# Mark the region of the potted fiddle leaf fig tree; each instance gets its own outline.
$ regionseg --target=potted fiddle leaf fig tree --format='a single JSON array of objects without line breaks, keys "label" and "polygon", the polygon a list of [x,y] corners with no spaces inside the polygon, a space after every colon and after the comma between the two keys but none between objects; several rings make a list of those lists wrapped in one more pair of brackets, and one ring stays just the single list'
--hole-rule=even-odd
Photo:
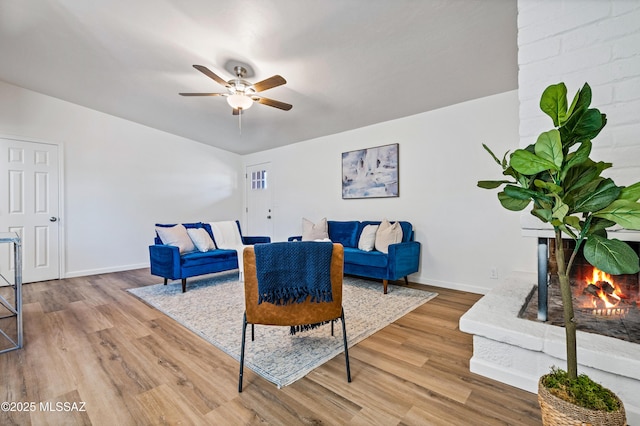
[{"label": "potted fiddle leaf fig tree", "polygon": [[[562,301],[566,342],[567,371],[556,368],[539,380],[539,397],[544,424],[572,424],[557,420],[573,418],[588,423],[599,424],[600,416],[607,416],[606,424],[626,424],[624,409],[621,401],[611,392],[578,372],[576,344],[576,324],[569,275],[577,254],[582,249],[585,260],[598,269],[613,275],[638,273],[640,264],[637,253],[625,242],[608,237],[607,229],[617,224],[625,229],[640,230],[640,181],[626,187],[616,185],[612,179],[601,174],[613,164],[590,159],[593,141],[606,124],[606,116],[597,109],[590,107],[592,95],[590,86],[586,83],[577,93],[569,105],[567,99],[567,90],[564,82],[546,87],[541,97],[540,108],[553,120],[553,128],[540,134],[535,143],[512,153],[507,152],[500,161],[484,143],[484,147],[501,168],[504,180],[478,181],[479,188],[490,189],[502,188],[497,197],[502,206],[508,210],[519,211],[531,206],[531,214],[553,228],[556,251],[557,273]],[[566,255],[562,243],[563,237],[576,241],[571,255]],[[598,402],[592,401],[602,396]]]}]

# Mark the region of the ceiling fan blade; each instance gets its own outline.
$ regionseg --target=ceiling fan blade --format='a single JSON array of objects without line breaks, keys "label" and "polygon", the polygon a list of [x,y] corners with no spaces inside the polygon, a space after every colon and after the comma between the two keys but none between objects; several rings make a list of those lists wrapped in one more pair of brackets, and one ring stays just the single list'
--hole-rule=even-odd
[{"label": "ceiling fan blade", "polygon": [[271,77],[254,84],[253,85],[257,93],[271,88],[286,84],[286,80],[280,75],[275,75]]},{"label": "ceiling fan blade", "polygon": [[281,109],[282,110],[288,111],[292,109],[292,105],[279,101],[267,98],[261,97],[256,97],[253,97],[254,101],[255,101],[261,104]]},{"label": "ceiling fan blade", "polygon": [[228,94],[218,93],[179,93],[179,95],[184,96],[225,96]]},{"label": "ceiling fan blade", "polygon": [[193,67],[209,77],[225,87],[229,87],[229,83],[220,77],[204,66],[200,65],[193,65]]}]

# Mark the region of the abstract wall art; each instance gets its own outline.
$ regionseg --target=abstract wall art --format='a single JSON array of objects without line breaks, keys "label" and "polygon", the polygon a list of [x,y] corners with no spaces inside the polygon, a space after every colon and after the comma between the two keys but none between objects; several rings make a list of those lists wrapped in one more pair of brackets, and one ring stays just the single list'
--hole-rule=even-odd
[{"label": "abstract wall art", "polygon": [[347,152],[342,153],[342,199],[372,198],[399,197],[399,182],[398,143]]}]

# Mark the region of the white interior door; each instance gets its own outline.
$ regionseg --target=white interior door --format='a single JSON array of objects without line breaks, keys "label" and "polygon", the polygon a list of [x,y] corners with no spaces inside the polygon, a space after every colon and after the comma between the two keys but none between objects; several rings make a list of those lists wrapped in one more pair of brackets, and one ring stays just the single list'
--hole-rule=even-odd
[{"label": "white interior door", "polygon": [[[59,233],[59,149],[57,145],[6,138],[0,138],[0,232],[15,232],[21,237],[23,253],[22,259],[23,267],[22,278],[25,283],[60,278]],[[13,252],[9,245],[4,244],[0,248],[0,272],[6,277],[13,277]]]},{"label": "white interior door", "polygon": [[246,235],[255,236],[266,236],[273,237],[273,232],[272,181],[270,174],[270,163],[263,163],[261,164],[247,166],[246,172],[247,194],[247,226]]}]

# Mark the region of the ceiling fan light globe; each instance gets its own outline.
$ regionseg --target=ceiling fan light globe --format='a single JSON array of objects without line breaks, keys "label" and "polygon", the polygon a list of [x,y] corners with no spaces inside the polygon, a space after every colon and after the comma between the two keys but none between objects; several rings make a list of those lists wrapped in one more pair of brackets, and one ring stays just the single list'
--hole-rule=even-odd
[{"label": "ceiling fan light globe", "polygon": [[227,101],[230,106],[235,109],[239,109],[246,110],[250,108],[253,104],[253,100],[249,97],[241,94],[232,94],[227,97]]}]

